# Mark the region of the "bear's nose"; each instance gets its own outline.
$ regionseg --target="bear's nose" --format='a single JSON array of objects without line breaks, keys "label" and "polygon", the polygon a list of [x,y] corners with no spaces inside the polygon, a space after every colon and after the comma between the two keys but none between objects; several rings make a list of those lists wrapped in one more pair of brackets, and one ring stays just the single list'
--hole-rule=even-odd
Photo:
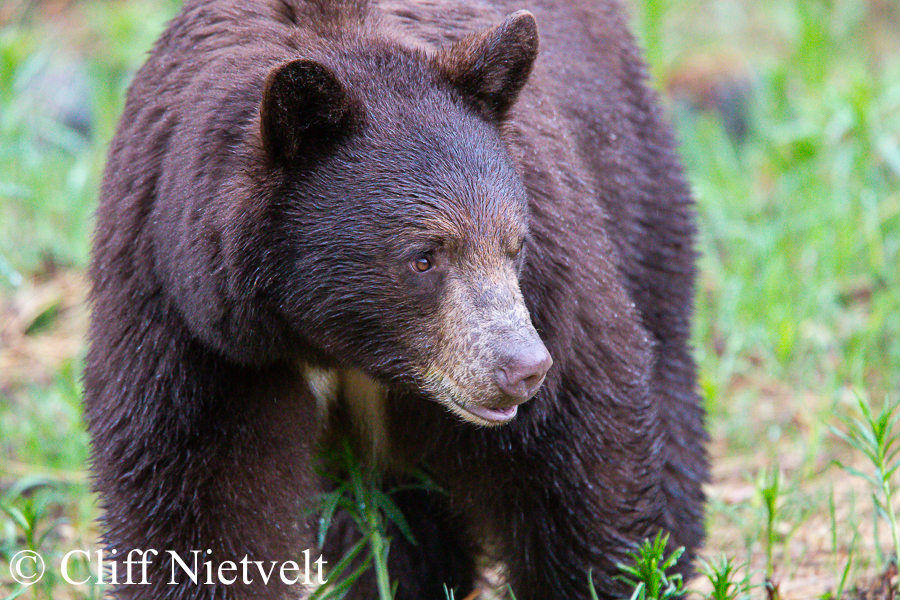
[{"label": "bear's nose", "polygon": [[495,377],[498,385],[504,393],[519,402],[524,402],[536,393],[553,362],[545,346],[539,341],[519,349],[516,353],[506,357],[502,365],[495,372]]}]

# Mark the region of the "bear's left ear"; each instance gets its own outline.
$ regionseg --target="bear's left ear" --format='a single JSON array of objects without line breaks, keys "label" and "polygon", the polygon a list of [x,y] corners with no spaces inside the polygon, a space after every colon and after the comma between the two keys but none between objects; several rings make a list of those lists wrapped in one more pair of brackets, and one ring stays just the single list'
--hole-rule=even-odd
[{"label": "bear's left ear", "polygon": [[354,116],[355,106],[346,89],[331,69],[317,62],[306,59],[297,59],[276,67],[269,75],[264,87],[263,99],[260,109],[262,142],[268,155],[278,161],[302,162],[319,155],[323,145],[332,143],[350,128]]},{"label": "bear's left ear", "polygon": [[501,24],[484,32],[467,37],[447,48],[441,49],[433,59],[433,64],[445,79],[451,83],[486,119],[498,123],[503,121],[531,73],[538,51],[538,37],[537,26],[534,16],[528,10],[522,10],[508,16]]}]

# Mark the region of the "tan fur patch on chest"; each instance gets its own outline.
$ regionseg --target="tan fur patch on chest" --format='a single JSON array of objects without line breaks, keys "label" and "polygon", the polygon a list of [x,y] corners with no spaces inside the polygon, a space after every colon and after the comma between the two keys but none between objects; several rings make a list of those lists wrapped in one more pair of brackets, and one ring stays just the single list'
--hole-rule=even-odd
[{"label": "tan fur patch on chest", "polygon": [[339,403],[345,405],[351,417],[352,434],[362,448],[367,448],[370,454],[369,458],[381,463],[388,463],[390,446],[387,428],[387,391],[385,387],[357,369],[327,369],[304,364],[303,372],[310,390],[315,397],[317,411],[320,422],[326,422],[330,411]]}]

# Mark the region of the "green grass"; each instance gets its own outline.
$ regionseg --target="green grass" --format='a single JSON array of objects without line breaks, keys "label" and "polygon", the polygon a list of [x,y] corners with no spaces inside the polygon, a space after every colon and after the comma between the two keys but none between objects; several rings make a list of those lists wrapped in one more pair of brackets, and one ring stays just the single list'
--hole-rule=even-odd
[{"label": "green grass", "polygon": [[[29,300],[32,288],[60,269],[83,269],[87,263],[92,217],[107,146],[123,104],[126,87],[167,17],[175,12],[175,2],[90,2],[71,6],[63,19],[46,16],[40,7],[18,2],[19,10],[0,30],[0,302],[6,311],[13,298]],[[97,510],[85,473],[89,442],[80,417],[80,354],[58,361],[40,354],[28,357],[35,365],[0,372],[0,599],[19,589],[9,577],[8,561],[19,549],[38,549],[51,566],[41,584],[24,592],[23,598],[99,598],[99,586],[72,586],[59,579],[59,564],[65,552],[77,548],[91,549],[95,543]],[[65,334],[62,322],[71,319],[71,312],[59,315],[55,309],[38,316],[26,329],[26,341],[48,341]],[[86,135],[54,119],[54,93],[61,104],[75,97],[92,126]],[[73,88],[64,87],[74,72],[76,82]],[[8,356],[14,356],[23,348],[10,348]],[[79,563],[72,572],[83,572],[86,567]]]},{"label": "green grass", "polygon": [[[66,20],[44,20],[37,7],[25,12],[0,31],[0,233],[0,280],[8,284],[18,282],[17,274],[26,276],[37,272],[47,261],[73,267],[83,267],[87,260],[91,229],[90,225],[107,146],[123,104],[126,87],[167,18],[174,14],[175,2],[142,2],[117,3],[94,2],[76,6]],[[73,95],[93,126],[87,137],[54,119],[54,105],[71,101]],[[77,82],[72,89],[63,84],[74,76]]]},{"label": "green grass", "polygon": [[774,63],[767,71],[753,65],[745,75],[753,81],[750,133],[745,143],[734,144],[710,115],[676,111],[682,148],[701,211],[701,291],[698,297],[697,342],[709,407],[720,415],[739,374],[757,379],[773,379],[829,396],[845,385],[881,393],[900,390],[900,268],[900,193],[898,189],[900,140],[900,67],[870,54],[863,41],[868,26],[861,2],[841,3],[858,7],[840,27],[821,2],[760,2],[759,11],[778,14],[788,23],[772,57],[764,51],[755,60]]},{"label": "green grass", "polygon": [[[326,586],[322,586],[311,596],[311,600],[339,600],[367,568],[374,568],[379,600],[391,600],[395,594],[396,581],[391,580],[387,564],[391,541],[386,527],[392,522],[411,544],[417,545],[405,518],[391,497],[396,490],[384,490],[381,474],[363,467],[348,441],[344,440],[342,449],[331,456],[326,456],[323,474],[332,479],[334,489],[322,497],[319,523],[318,546],[323,547],[335,511],[345,511],[353,520],[362,537],[329,571]],[[356,569],[352,573],[345,573],[352,566]],[[336,479],[333,473],[346,474]],[[427,485],[427,479],[423,479],[423,485]],[[362,563],[357,566],[353,561]]]},{"label": "green grass", "polygon": [[[829,582],[814,593],[832,597],[885,570],[897,547],[894,462],[882,461],[893,449],[878,445],[879,414],[900,402],[900,65],[900,6],[892,0],[633,0],[634,30],[647,48],[657,85],[669,107],[698,204],[701,259],[694,338],[718,476],[711,489],[709,556],[726,556],[707,563],[707,597],[729,599],[761,595],[766,580],[782,582],[813,568],[794,543],[816,528],[825,528]],[[84,270],[100,173],[129,79],[178,3],[174,0],[110,2],[86,0],[69,5],[62,16],[50,16],[39,5],[21,1],[0,32],[0,306],[7,307],[62,271]],[[88,452],[79,409],[79,354],[56,361],[34,350],[33,367],[0,374],[0,598],[15,589],[6,577],[6,561],[18,550],[34,545],[57,562],[67,550],[93,544],[95,508],[83,473]],[[61,76],[73,73],[80,88],[62,95],[76,98],[92,126],[87,135],[59,123],[49,108]],[[746,122],[746,136],[729,135],[721,114],[693,107],[710,99],[710,82],[731,89],[743,101],[728,106]],[[21,339],[36,343],[68,335],[71,314],[64,311],[35,319]],[[98,590],[50,579],[24,598],[91,598]],[[379,532],[390,515],[373,511],[360,525]],[[897,434],[892,422],[880,430],[889,442]],[[852,478],[836,462],[872,480]],[[390,574],[381,573],[384,596]]]}]

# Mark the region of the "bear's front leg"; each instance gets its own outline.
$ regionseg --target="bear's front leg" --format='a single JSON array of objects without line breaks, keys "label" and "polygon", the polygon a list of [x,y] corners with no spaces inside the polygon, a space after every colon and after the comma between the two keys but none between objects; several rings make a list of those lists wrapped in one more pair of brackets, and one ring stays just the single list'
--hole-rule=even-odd
[{"label": "bear's front leg", "polygon": [[627,598],[632,591],[614,577],[619,574],[618,563],[628,563],[627,553],[658,530],[664,514],[654,436],[642,434],[636,426],[634,434],[617,440],[591,426],[591,420],[571,420],[561,413],[536,428],[524,421],[502,428],[483,430],[466,442],[467,451],[447,480],[455,509],[468,517],[470,527],[489,541],[487,550],[505,565],[508,580],[518,600],[545,600],[549,598],[584,600],[590,598],[588,584],[589,571],[600,598]]},{"label": "bear's front leg", "polygon": [[[187,332],[145,323],[147,329],[126,331],[124,343],[93,346],[86,373],[86,413],[94,444],[95,485],[103,501],[107,568],[104,578],[113,598],[140,600],[273,599],[302,597],[305,563],[302,552],[313,540],[308,531],[309,503],[315,495],[310,468],[310,455],[316,430],[314,401],[292,365],[286,363],[260,367],[237,366],[188,336]],[[314,580],[316,555],[311,553]],[[136,332],[142,341],[126,338]],[[135,352],[144,346],[154,352]],[[289,561],[298,562],[299,572]]]}]

